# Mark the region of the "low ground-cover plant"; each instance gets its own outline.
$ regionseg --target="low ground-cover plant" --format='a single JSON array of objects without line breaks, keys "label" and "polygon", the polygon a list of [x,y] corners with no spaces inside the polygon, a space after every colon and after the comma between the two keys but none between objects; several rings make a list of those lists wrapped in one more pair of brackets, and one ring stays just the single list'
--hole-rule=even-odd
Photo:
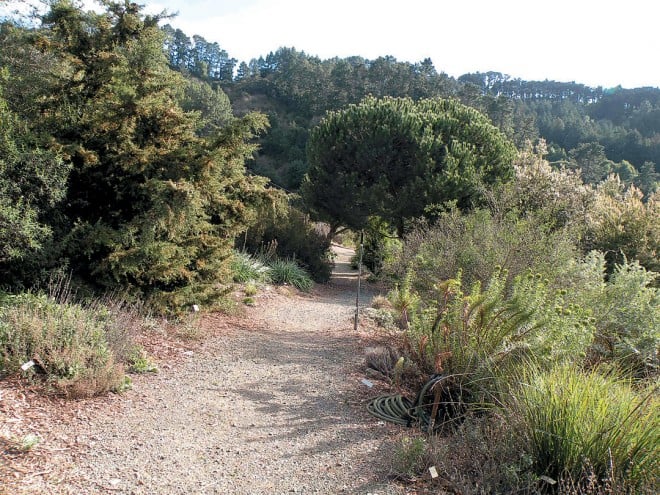
[{"label": "low ground-cover plant", "polygon": [[611,375],[603,375],[597,371],[585,372],[573,365],[562,365],[546,371],[529,369],[520,379],[521,385],[513,392],[507,405],[522,446],[532,456],[535,473],[557,480],[567,479],[577,486],[590,482],[588,476],[592,473],[601,484],[608,484],[613,493],[650,493],[660,474],[660,404],[657,393],[657,386],[653,389],[635,390],[630,384]]},{"label": "low ground-cover plant", "polygon": [[391,471],[394,476],[399,478],[410,479],[417,477],[422,473],[430,466],[427,441],[424,437],[418,436],[414,437],[406,436],[399,441],[394,450],[394,457],[392,461]]},{"label": "low ground-cover plant", "polygon": [[235,252],[231,266],[234,282],[240,283],[257,282],[261,282],[266,283],[270,281],[270,270],[268,266],[257,257],[245,252]]},{"label": "low ground-cover plant", "polygon": [[34,365],[23,372],[43,375],[47,383],[60,393],[69,396],[85,396],[94,395],[121,388],[124,375],[122,364],[132,346],[130,329],[119,328],[117,324],[121,319],[114,311],[121,311],[121,304],[112,308],[101,304],[85,305],[59,300],[48,295],[26,293],[18,295],[4,296],[0,304],[0,373],[8,374],[20,371],[23,364],[33,361]]},{"label": "low ground-cover plant", "polygon": [[129,356],[127,364],[128,366],[128,371],[135,373],[154,373],[158,372],[158,368],[142,347],[138,346],[134,346]]},{"label": "low ground-cover plant", "polygon": [[310,291],[313,285],[313,281],[308,273],[295,262],[295,260],[287,260],[275,259],[269,263],[270,271],[270,276],[273,283],[291,285],[305,292]]},{"label": "low ground-cover plant", "polygon": [[391,471],[399,478],[429,479],[429,468],[433,467],[439,476],[429,481],[429,489],[423,493],[459,493],[465,495],[506,494],[533,494],[540,493],[544,483],[531,469],[532,458],[521,450],[504,418],[500,415],[482,416],[469,415],[450,435],[418,436],[413,443],[409,437],[404,437],[395,448]]}]

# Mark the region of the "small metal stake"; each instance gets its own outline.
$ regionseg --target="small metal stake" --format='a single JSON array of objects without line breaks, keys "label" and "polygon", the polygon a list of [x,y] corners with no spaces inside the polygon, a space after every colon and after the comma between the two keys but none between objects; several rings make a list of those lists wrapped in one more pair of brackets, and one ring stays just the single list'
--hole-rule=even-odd
[{"label": "small metal stake", "polygon": [[356,304],[354,324],[354,331],[357,331],[359,320],[359,302],[361,282],[362,266],[363,249],[364,241],[364,233],[365,232],[361,231],[360,242],[360,248],[358,266],[358,278],[356,298]]}]

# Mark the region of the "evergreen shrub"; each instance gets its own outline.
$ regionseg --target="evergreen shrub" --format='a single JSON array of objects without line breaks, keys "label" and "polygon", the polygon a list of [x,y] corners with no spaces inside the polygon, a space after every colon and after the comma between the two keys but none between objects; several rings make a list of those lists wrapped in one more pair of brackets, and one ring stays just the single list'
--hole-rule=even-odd
[{"label": "evergreen shrub", "polygon": [[307,215],[296,208],[289,206],[285,211],[278,215],[264,215],[254,227],[247,231],[245,235],[237,240],[238,244],[243,240],[243,246],[247,252],[259,255],[267,261],[269,257],[294,260],[311,275],[314,281],[322,283],[330,279],[332,268],[332,260],[330,254],[330,240],[316,226]]}]

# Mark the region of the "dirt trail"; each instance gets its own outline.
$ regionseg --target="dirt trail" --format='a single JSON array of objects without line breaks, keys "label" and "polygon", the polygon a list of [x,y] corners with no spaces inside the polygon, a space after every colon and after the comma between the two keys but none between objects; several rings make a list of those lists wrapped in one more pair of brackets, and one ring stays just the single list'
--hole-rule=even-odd
[{"label": "dirt trail", "polygon": [[[283,494],[287,493],[324,494],[404,494],[403,488],[386,481],[391,458],[392,439],[400,430],[371,418],[365,411],[367,397],[375,394],[361,383],[364,347],[369,344],[367,332],[353,332],[356,275],[348,265],[350,251],[337,247],[337,266],[330,285],[317,287],[311,295],[283,295],[274,289],[259,296],[257,306],[248,310],[239,327],[219,333],[185,355],[185,361],[154,376],[138,376],[132,391],[109,401],[89,401],[76,409],[71,416],[54,423],[43,448],[50,452],[41,473],[24,478],[23,493],[218,494]],[[203,323],[210,331],[222,318],[211,315]],[[373,289],[366,288],[363,302],[369,301]],[[58,450],[57,445],[76,445]]]}]

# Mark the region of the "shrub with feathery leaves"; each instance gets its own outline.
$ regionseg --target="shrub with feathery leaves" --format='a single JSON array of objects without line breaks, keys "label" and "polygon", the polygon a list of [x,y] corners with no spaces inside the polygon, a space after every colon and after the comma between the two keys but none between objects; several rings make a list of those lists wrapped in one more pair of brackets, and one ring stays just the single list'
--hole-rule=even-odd
[{"label": "shrub with feathery leaves", "polygon": [[652,286],[659,274],[647,270],[637,261],[626,260],[615,266],[613,273],[606,280],[606,270],[607,262],[604,254],[595,251],[590,253],[582,260],[575,263],[567,273],[567,279],[573,286],[567,294],[591,313],[596,330],[594,342],[590,349],[590,361],[613,363],[620,371],[640,379],[660,372],[660,289]]},{"label": "shrub with feathery leaves", "polygon": [[498,399],[499,392],[516,370],[530,362],[542,362],[546,363],[570,361],[585,354],[593,338],[593,324],[582,308],[565,300],[565,293],[550,288],[547,280],[530,272],[516,277],[510,292],[506,287],[507,272],[498,270],[485,288],[476,282],[469,293],[463,292],[460,271],[457,277],[436,286],[436,299],[423,301],[412,315],[410,329],[406,332],[411,356],[425,373],[442,373],[448,376],[447,385],[461,391],[468,402],[485,403]]}]

